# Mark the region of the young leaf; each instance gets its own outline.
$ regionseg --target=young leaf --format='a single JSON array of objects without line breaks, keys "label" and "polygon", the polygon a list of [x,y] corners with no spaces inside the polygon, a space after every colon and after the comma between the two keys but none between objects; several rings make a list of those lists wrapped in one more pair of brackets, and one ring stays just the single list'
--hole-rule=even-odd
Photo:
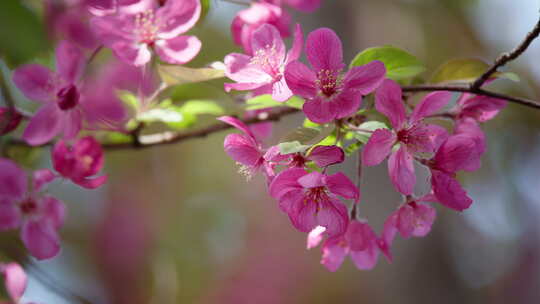
[{"label": "young leaf", "polygon": [[195,115],[200,115],[204,114],[213,115],[223,115],[225,112],[223,108],[219,105],[213,101],[207,100],[189,100],[181,105],[180,110],[184,113],[189,113]]},{"label": "young leaf", "polygon": [[375,47],[366,49],[357,55],[351,62],[350,67],[364,65],[372,61],[377,60],[381,61],[384,63],[387,70],[387,77],[394,80],[398,80],[413,77],[423,72],[425,68],[421,62],[417,58],[405,51],[392,46],[385,46],[381,47]]},{"label": "young leaf", "polygon": [[132,92],[128,91],[121,90],[116,92],[120,100],[127,106],[136,113],[140,106],[140,103],[137,97]]},{"label": "young leaf", "polygon": [[488,64],[478,59],[470,58],[463,59],[454,59],[447,62],[440,66],[436,71],[431,80],[431,83],[465,82],[471,82],[481,75],[489,68]]},{"label": "young leaf", "polygon": [[300,127],[293,131],[283,138],[280,142],[290,142],[297,141],[305,145],[312,145],[316,144],[320,142],[324,139],[331,134],[334,129],[334,125],[327,125],[329,126],[324,126],[320,128],[310,128]]},{"label": "young leaf", "polygon": [[282,155],[290,154],[295,153],[304,152],[310,148],[310,145],[303,145],[299,142],[297,141],[293,141],[291,142],[284,142],[279,144],[278,147]]},{"label": "young leaf", "polygon": [[181,84],[197,82],[201,82],[225,77],[223,70],[210,68],[191,68],[175,65],[158,65],[158,71],[163,81],[168,85],[177,85]]}]

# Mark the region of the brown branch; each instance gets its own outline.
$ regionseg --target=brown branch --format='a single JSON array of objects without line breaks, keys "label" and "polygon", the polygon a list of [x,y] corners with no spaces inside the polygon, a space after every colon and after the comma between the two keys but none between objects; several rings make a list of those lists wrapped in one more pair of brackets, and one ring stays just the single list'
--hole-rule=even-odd
[{"label": "brown branch", "polygon": [[503,94],[485,90],[480,88],[478,89],[474,89],[468,86],[460,85],[415,85],[413,86],[403,86],[402,89],[405,92],[411,92],[434,91],[447,91],[469,93],[477,95],[491,97],[506,100],[508,101],[537,109],[540,109],[540,104],[539,102],[528,99],[510,96]]},{"label": "brown branch", "polygon": [[502,54],[498,57],[490,68],[473,82],[470,87],[473,90],[479,90],[484,83],[492,76],[496,73],[498,69],[506,64],[511,61],[517,58],[526,51],[534,39],[535,40],[540,34],[540,18],[533,30],[529,32],[522,42],[515,48],[511,52]]},{"label": "brown branch", "polygon": [[[233,128],[232,126],[224,123],[217,123],[204,128],[188,132],[166,132],[139,136],[137,146],[133,143],[109,144],[104,144],[103,147],[109,150],[140,149],[163,145],[168,145],[195,138],[202,138],[214,133]],[[299,110],[294,108],[284,108],[268,115],[267,117],[263,118],[256,117],[242,120],[246,125],[269,121],[277,121],[285,116],[299,112]]]}]

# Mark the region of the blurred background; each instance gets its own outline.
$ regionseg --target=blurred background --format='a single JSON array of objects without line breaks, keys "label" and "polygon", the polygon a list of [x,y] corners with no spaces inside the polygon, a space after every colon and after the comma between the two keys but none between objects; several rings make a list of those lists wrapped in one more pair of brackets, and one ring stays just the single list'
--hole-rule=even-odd
[{"label": "blurred background", "polygon": [[[138,304],[143,303],[222,303],[226,304],[351,303],[540,303],[540,131],[540,113],[518,105],[510,104],[497,118],[483,125],[490,145],[481,170],[460,177],[475,204],[462,214],[438,206],[438,216],[431,233],[423,239],[397,240],[394,244],[394,262],[390,264],[381,258],[376,268],[368,272],[358,271],[348,259],[337,273],[329,273],[320,263],[320,248],[306,251],[305,235],[296,231],[266,192],[264,180],[259,176],[247,182],[234,163],[222,150],[225,132],[169,146],[137,151],[107,151],[106,172],[110,178],[106,186],[96,191],[83,190],[66,183],[56,183],[48,189],[68,205],[68,219],[62,231],[63,252],[51,261],[37,263],[26,256],[15,234],[3,233],[0,241],[3,259],[23,261],[30,276],[30,284],[24,299],[47,304],[88,303]],[[302,23],[305,33],[324,26],[334,29],[343,40],[346,62],[364,48],[389,44],[402,48],[419,57],[427,66],[426,78],[442,63],[456,57],[478,57],[490,62],[499,54],[516,46],[538,20],[540,4],[535,0],[323,0],[323,6],[313,14],[293,13],[293,19]],[[50,61],[53,43],[47,27],[51,20],[44,19],[40,1],[3,0],[0,20],[0,55],[8,64],[4,71],[21,63]],[[191,66],[201,66],[223,58],[228,53],[240,50],[231,43],[229,26],[234,14],[246,6],[214,0],[209,15],[193,31],[203,42],[203,50]],[[363,197],[360,210],[377,232],[381,231],[384,220],[400,203],[400,197],[392,188],[385,165],[365,169],[362,187]],[[520,83],[502,80],[490,86],[501,92],[540,100],[540,41],[535,41],[525,54],[506,68],[521,75]],[[211,98],[222,100],[226,107],[232,108],[234,102],[223,93],[221,82],[211,82],[189,86],[175,92],[174,99]],[[290,116],[274,126],[272,143],[302,123],[302,116]],[[36,167],[50,167],[49,151],[41,151],[32,165]],[[352,158],[340,167],[353,178],[355,164]],[[24,105],[24,97],[16,97]]]}]

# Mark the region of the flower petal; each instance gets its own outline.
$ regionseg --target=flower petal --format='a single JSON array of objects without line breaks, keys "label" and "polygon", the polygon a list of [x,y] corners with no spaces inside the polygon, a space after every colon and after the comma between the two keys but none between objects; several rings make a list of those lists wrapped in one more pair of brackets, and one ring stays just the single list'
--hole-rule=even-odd
[{"label": "flower petal", "polygon": [[313,229],[313,230],[309,232],[307,239],[307,249],[310,249],[318,246],[322,240],[324,235],[324,233],[326,230],[326,228],[322,226],[318,226]]},{"label": "flower petal", "polygon": [[306,101],[303,106],[303,111],[307,118],[313,122],[321,124],[331,122],[335,118],[337,113],[337,109],[334,103],[332,102],[325,101],[320,98],[316,98],[311,100]]},{"label": "flower petal", "polygon": [[309,173],[301,168],[291,168],[286,170],[285,170],[278,174],[273,180],[269,187],[269,194],[274,198],[278,199],[287,192],[291,190],[296,189],[300,190],[301,188],[300,184],[298,183],[298,179]]},{"label": "flower petal", "polygon": [[155,46],[155,50],[161,59],[168,63],[175,64],[184,64],[190,61],[195,57],[196,57],[200,50],[202,45],[201,41],[197,37],[193,36],[178,36],[178,37],[166,40],[160,40],[156,41]]},{"label": "flower petal", "polygon": [[384,80],[386,69],[384,65],[381,61],[373,61],[369,63],[361,66],[357,66],[350,69],[345,76],[343,81],[346,88],[349,89],[353,89],[359,92],[363,95],[366,95],[372,92],[380,86]]},{"label": "flower petal", "polygon": [[163,39],[168,39],[173,38],[181,34],[186,32],[193,27],[200,18],[201,10],[201,5],[199,0],[168,0],[163,7],[156,10],[156,20],[160,20],[160,24],[158,36]]},{"label": "flower petal", "polygon": [[75,138],[79,133],[82,127],[82,120],[83,120],[81,111],[78,109],[74,109],[72,110],[63,112],[61,120],[62,120],[63,139],[67,140],[71,140]]},{"label": "flower petal", "polygon": [[261,152],[257,148],[254,144],[251,138],[241,134],[229,134],[225,139],[224,144],[225,152],[232,158],[236,161],[242,164],[247,166],[254,167],[258,164],[262,156]]},{"label": "flower petal", "polygon": [[234,127],[243,132],[247,135],[251,137],[254,142],[256,142],[254,135],[252,133],[247,125],[238,119],[234,117],[228,116],[223,116],[216,118],[219,120]]},{"label": "flower petal", "polygon": [[286,3],[292,7],[300,11],[308,13],[314,12],[317,8],[319,8],[321,4],[321,0],[285,0]]},{"label": "flower petal", "polygon": [[34,191],[39,192],[44,189],[43,188],[43,187],[55,180],[58,177],[49,169],[40,169],[33,172],[33,189]]},{"label": "flower petal", "polygon": [[306,52],[308,60],[316,71],[321,70],[338,71],[344,68],[342,44],[341,41],[333,30],[326,28],[321,28],[312,32],[307,36],[306,47]]},{"label": "flower petal", "polygon": [[15,202],[21,200],[24,196],[27,191],[27,180],[26,173],[14,162],[8,159],[0,158],[0,198],[4,198],[11,202]]},{"label": "flower petal", "polygon": [[354,199],[358,201],[360,197],[360,191],[346,175],[341,172],[339,172],[332,175],[325,176],[324,181],[328,190],[332,193],[340,196],[347,199]]},{"label": "flower petal", "polygon": [[84,188],[89,189],[95,189],[102,186],[102,185],[106,183],[108,179],[107,175],[97,177],[93,178],[86,178],[73,180],[73,182],[79,185]]},{"label": "flower petal", "polygon": [[300,58],[303,46],[303,32],[300,24],[298,22],[295,27],[294,37],[293,40],[293,44],[286,57],[285,64],[286,65],[291,62],[298,60]]},{"label": "flower petal", "polygon": [[504,100],[483,96],[473,96],[475,97],[463,99],[460,116],[465,117],[470,117],[480,122],[484,122],[492,119],[506,106],[507,102]]},{"label": "flower petal", "polygon": [[63,225],[66,211],[63,203],[59,200],[51,196],[45,196],[41,198],[40,205],[42,206],[43,210],[42,209],[44,219],[50,222],[55,229],[59,229]]},{"label": "flower petal", "polygon": [[345,89],[336,97],[332,100],[326,103],[331,103],[333,108],[334,108],[336,113],[335,118],[338,119],[348,117],[356,113],[360,106],[362,99],[361,94],[353,90],[349,90]]},{"label": "flower petal", "polygon": [[453,173],[471,166],[477,167],[480,160],[479,157],[475,141],[466,135],[455,135],[450,137],[441,145],[434,158],[434,166],[436,169],[444,171],[448,173]]},{"label": "flower petal", "polygon": [[26,247],[34,257],[40,260],[49,259],[55,257],[60,251],[60,242],[59,237],[53,226],[45,221],[36,221],[32,220],[23,224],[21,231],[21,238]]},{"label": "flower petal", "polygon": [[6,289],[10,297],[10,299],[17,303],[18,303],[21,297],[22,297],[27,286],[27,278],[26,274],[23,269],[19,264],[15,263],[9,263],[0,265],[0,271],[3,275]]},{"label": "flower petal", "polygon": [[329,271],[333,272],[337,271],[343,262],[348,252],[346,247],[341,246],[342,237],[336,237],[327,240],[324,245],[323,249],[323,253],[322,257],[321,262]]},{"label": "flower petal", "polygon": [[326,167],[330,165],[341,163],[344,161],[345,156],[343,151],[340,147],[336,146],[317,146],[312,149],[309,153],[306,158],[309,160],[314,162],[317,166],[321,168]]},{"label": "flower petal", "polygon": [[267,64],[275,68],[277,68],[284,63],[286,54],[285,45],[279,32],[272,24],[265,23],[256,29],[253,33],[251,40],[251,46],[255,57],[262,56]]},{"label": "flower petal", "polygon": [[5,198],[0,198],[0,231],[15,229],[19,227],[21,222],[21,215],[18,207],[13,200],[11,201]]},{"label": "flower petal", "polygon": [[324,175],[317,171],[313,171],[313,172],[307,174],[303,176],[298,179],[298,183],[304,188],[313,188],[322,187],[325,185],[324,180],[325,176]]},{"label": "flower petal", "polygon": [[403,145],[399,150],[391,154],[388,161],[388,165],[389,173],[392,182],[396,189],[401,193],[405,195],[410,195],[413,193],[414,187],[416,183],[416,178],[414,170],[413,158]]},{"label": "flower petal", "polygon": [[56,64],[57,70],[60,76],[64,78],[64,80],[70,83],[75,83],[79,78],[82,74],[85,63],[85,59],[82,51],[75,45],[65,40],[60,42],[56,50]]},{"label": "flower petal", "polygon": [[[324,201],[320,202],[320,206],[319,210],[316,210],[315,213],[317,217],[317,221],[318,225],[326,227],[329,236],[340,235],[346,232],[349,219],[347,207],[341,202],[338,199],[330,197],[330,201]],[[316,205],[311,202],[307,202],[307,205]]]},{"label": "flower petal", "polygon": [[152,55],[147,45],[145,44],[135,44],[130,41],[119,40],[112,44],[111,46],[116,56],[126,63],[132,65],[139,67],[147,64],[150,60]]},{"label": "flower petal", "polygon": [[46,67],[36,64],[26,64],[16,69],[13,73],[13,82],[22,93],[28,98],[35,101],[44,102],[48,102],[53,101],[56,97],[56,89],[53,84],[57,75]]},{"label": "flower petal", "polygon": [[283,76],[279,81],[275,82],[272,86],[272,98],[277,101],[280,102],[284,102],[291,98],[293,95],[292,91],[290,89],[287,84],[286,80]]},{"label": "flower petal", "polygon": [[377,129],[371,136],[365,146],[362,152],[362,159],[363,165],[368,166],[374,166],[379,164],[390,154],[392,147],[396,142],[396,138],[395,133],[389,130],[385,129]]},{"label": "flower petal", "polygon": [[284,73],[287,84],[291,91],[296,95],[306,98],[312,98],[317,95],[316,80],[316,76],[314,72],[301,62],[297,61],[293,61],[287,65]]},{"label": "flower petal", "polygon": [[270,83],[273,79],[269,75],[257,66],[251,64],[251,57],[243,54],[233,53],[228,55],[224,59],[224,63],[226,67],[225,71],[225,75],[229,78],[235,81],[240,83],[253,84],[258,84],[254,88],[258,87],[264,84]]},{"label": "flower petal", "polygon": [[50,141],[50,140],[61,132],[63,120],[61,118],[62,114],[55,104],[47,104],[40,108],[36,114],[31,118],[23,134],[23,139],[30,145],[35,146],[44,144]]},{"label": "flower petal", "polygon": [[383,81],[380,87],[376,92],[375,97],[375,106],[377,110],[383,114],[388,117],[393,127],[398,130],[402,128],[403,124],[406,120],[406,116],[405,107],[402,98],[402,94],[401,87],[395,82],[389,79]]},{"label": "flower petal", "polygon": [[432,175],[431,180],[432,185],[434,194],[437,198],[440,203],[450,208],[458,211],[462,211],[470,207],[472,203],[472,199],[468,197],[466,192],[461,186],[458,181],[451,176],[441,171],[435,170],[431,170]]},{"label": "flower petal", "polygon": [[434,114],[448,104],[452,97],[452,92],[440,91],[442,92],[434,92],[427,95],[420,103],[416,105],[411,116],[411,122],[416,122],[430,115]]}]

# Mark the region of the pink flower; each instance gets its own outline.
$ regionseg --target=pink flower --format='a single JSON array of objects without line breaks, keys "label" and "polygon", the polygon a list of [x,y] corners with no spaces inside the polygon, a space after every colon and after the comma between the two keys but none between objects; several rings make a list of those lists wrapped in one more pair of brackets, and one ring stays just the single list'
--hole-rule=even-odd
[{"label": "pink flower", "polygon": [[252,39],[254,31],[264,24],[269,24],[274,26],[278,30],[281,37],[286,38],[290,36],[290,17],[288,13],[280,7],[269,3],[259,2],[252,2],[251,6],[248,8],[239,12],[232,21],[231,30],[234,43],[243,47],[246,54],[252,55],[255,50],[252,49]]},{"label": "pink flower", "polygon": [[181,35],[193,27],[200,17],[201,7],[199,0],[168,0],[164,6],[159,7],[157,2],[152,2],[153,6],[148,9],[134,13],[121,12],[115,15],[110,15],[92,18],[91,23],[97,35],[106,46],[111,48],[118,57],[127,63],[137,66],[142,66],[149,62],[151,58],[150,48],[153,48],[163,61],[173,64],[184,64],[192,60],[200,52],[201,42],[196,36]]},{"label": "pink flower", "polygon": [[88,189],[94,189],[104,184],[107,179],[107,175],[91,178],[91,177],[99,172],[103,167],[104,160],[103,153],[101,146],[93,137],[88,136],[76,141],[71,147],[66,145],[64,141],[60,141],[56,143],[53,149],[52,154],[53,165],[56,171],[60,173],[64,177],[81,186]]},{"label": "pink flower", "polygon": [[[375,100],[376,109],[388,117],[394,130],[378,129],[372,135],[364,148],[362,160],[364,165],[371,166],[379,164],[389,155],[388,168],[392,182],[398,191],[406,195],[412,194],[416,181],[413,162],[415,155],[430,154],[434,153],[440,143],[447,135],[445,129],[437,125],[425,124],[423,118],[435,113],[447,104],[451,97],[451,92],[437,92],[429,94],[417,105],[411,115],[407,116],[402,98],[402,94],[400,86],[392,80],[385,80],[376,93]],[[396,151],[392,153],[392,147],[399,142],[401,147]]]},{"label": "pink flower", "polygon": [[82,48],[92,49],[98,47],[98,42],[88,23],[90,15],[85,3],[82,1],[69,1],[65,0],[61,1],[57,0],[45,0],[45,5],[44,9],[47,26],[50,33],[54,38],[66,39]]},{"label": "pink flower", "polygon": [[405,240],[412,236],[417,237],[424,237],[430,232],[432,225],[436,217],[436,210],[432,207],[426,204],[416,203],[424,200],[424,198],[408,202],[402,205],[393,213],[389,216],[385,222],[381,241],[379,242],[379,246],[382,251],[391,262],[392,256],[390,252],[390,248],[398,231]]},{"label": "pink flower", "polygon": [[23,269],[19,264],[11,262],[13,263],[0,264],[0,272],[3,276],[5,288],[9,296],[10,300],[14,303],[20,303],[20,300],[23,295],[25,290],[27,286],[27,278],[26,274]]},{"label": "pink flower", "polygon": [[472,203],[472,199],[468,197],[466,192],[455,178],[455,173],[460,170],[473,171],[480,167],[480,155],[475,141],[466,135],[455,135],[450,137],[441,145],[433,159],[427,162],[431,172],[431,182],[434,195],[440,203],[455,210],[462,211],[470,207]]},{"label": "pink flower", "polygon": [[79,105],[80,91],[77,83],[81,76],[84,64],[84,58],[81,50],[68,42],[62,41],[56,51],[56,60],[57,72],[53,72],[44,66],[36,64],[26,64],[16,69],[12,77],[15,84],[27,98],[44,104],[31,119],[23,134],[23,138],[31,145],[40,145],[49,141],[57,135],[62,134],[66,140],[75,137],[81,129],[82,115]]},{"label": "pink flower", "polygon": [[97,16],[101,16],[113,14],[118,13],[134,13],[143,11],[152,7],[159,0],[83,0],[89,11],[93,14]]},{"label": "pink flower", "polygon": [[309,150],[305,155],[302,153],[295,153],[283,155],[279,153],[278,149],[276,149],[276,155],[272,155],[268,160],[277,164],[284,165],[288,167],[293,167],[304,168],[308,162],[313,162],[317,167],[322,168],[344,162],[345,154],[340,147],[333,145],[331,146],[317,146]]},{"label": "pink flower", "polygon": [[58,254],[60,250],[60,240],[57,231],[63,224],[65,212],[63,203],[51,196],[38,196],[37,192],[47,183],[54,179],[52,172],[46,172],[47,169],[37,171],[33,178],[34,186],[32,192],[27,193],[27,178],[25,172],[21,169],[12,161],[5,159],[0,159],[0,230],[7,230],[20,228],[21,238],[24,244],[33,256],[40,260],[52,258]]},{"label": "pink flower", "polygon": [[225,152],[242,166],[240,172],[244,174],[249,178],[255,174],[258,171],[262,170],[265,175],[270,178],[274,176],[273,168],[267,160],[266,152],[262,147],[262,145],[249,128],[249,127],[239,120],[233,117],[228,116],[224,116],[217,119],[223,122],[233,126],[243,132],[245,134],[230,134],[225,138],[224,145]]},{"label": "pink flower", "polygon": [[[18,111],[11,112],[10,108],[0,107],[0,135],[4,135],[16,129],[20,123],[23,117]],[[9,119],[9,121],[6,120]]]},{"label": "pink flower", "polygon": [[285,4],[294,8],[300,11],[307,12],[312,12],[319,8],[321,4],[321,0],[263,0],[266,2],[274,4],[280,6],[283,4]]},{"label": "pink flower", "polygon": [[125,126],[130,118],[128,110],[122,101],[118,97],[118,91],[123,90],[142,93],[139,97],[142,111],[147,104],[148,97],[155,91],[157,85],[153,73],[143,73],[142,69],[127,64],[112,57],[112,61],[103,66],[92,78],[86,78],[84,87],[82,89],[81,105],[85,114],[85,120],[89,129],[107,130],[110,129],[120,131],[124,131]]},{"label": "pink flower", "polygon": [[358,200],[360,195],[359,191],[349,179],[342,173],[338,173],[331,175],[327,175],[316,172],[308,172],[300,168],[291,168],[282,172],[275,177],[270,185],[269,190],[271,196],[278,200],[281,210],[288,214],[293,226],[300,231],[305,232],[309,232],[318,226],[322,226],[326,228],[327,233],[332,236],[345,233],[349,220],[346,206],[339,200],[338,196],[348,199],[353,199]]},{"label": "pink flower", "polygon": [[[348,254],[357,268],[361,270],[368,270],[373,268],[377,263],[379,253],[378,242],[378,238],[370,226],[366,223],[354,220],[349,223],[346,233],[328,238],[324,243],[323,248],[323,254],[321,262],[329,271],[335,272],[341,265]],[[321,230],[317,228],[313,230],[316,232],[312,236],[312,248],[316,242],[321,240],[320,234],[322,234]],[[318,232],[318,236],[314,235]]]},{"label": "pink flower", "polygon": [[505,100],[484,96],[478,96],[467,93],[463,93],[457,101],[457,105],[451,111],[456,115],[457,119],[472,118],[479,122],[485,122],[493,118],[505,107],[507,103]]},{"label": "pink flower", "polygon": [[358,110],[363,96],[373,91],[382,83],[386,71],[383,63],[379,61],[374,61],[368,64],[350,69],[345,75],[340,74],[344,68],[342,47],[340,39],[331,29],[321,28],[310,33],[307,37],[306,48],[307,57],[313,68],[311,69],[298,61],[294,61],[288,64],[285,71],[285,77],[288,85],[293,93],[306,99],[303,108],[305,115],[312,121],[316,123],[325,123],[352,115]]},{"label": "pink flower", "polygon": [[294,44],[291,50],[287,53],[282,39],[277,29],[273,26],[269,24],[263,24],[252,34],[251,43],[254,56],[235,53],[225,56],[226,76],[237,82],[235,83],[225,83],[225,89],[228,93],[231,89],[240,90],[257,90],[257,95],[271,93],[273,98],[277,101],[286,101],[293,95],[287,84],[283,75],[285,66],[290,62],[298,59],[300,55],[302,46],[302,32],[300,26],[297,24],[295,35]]}]

